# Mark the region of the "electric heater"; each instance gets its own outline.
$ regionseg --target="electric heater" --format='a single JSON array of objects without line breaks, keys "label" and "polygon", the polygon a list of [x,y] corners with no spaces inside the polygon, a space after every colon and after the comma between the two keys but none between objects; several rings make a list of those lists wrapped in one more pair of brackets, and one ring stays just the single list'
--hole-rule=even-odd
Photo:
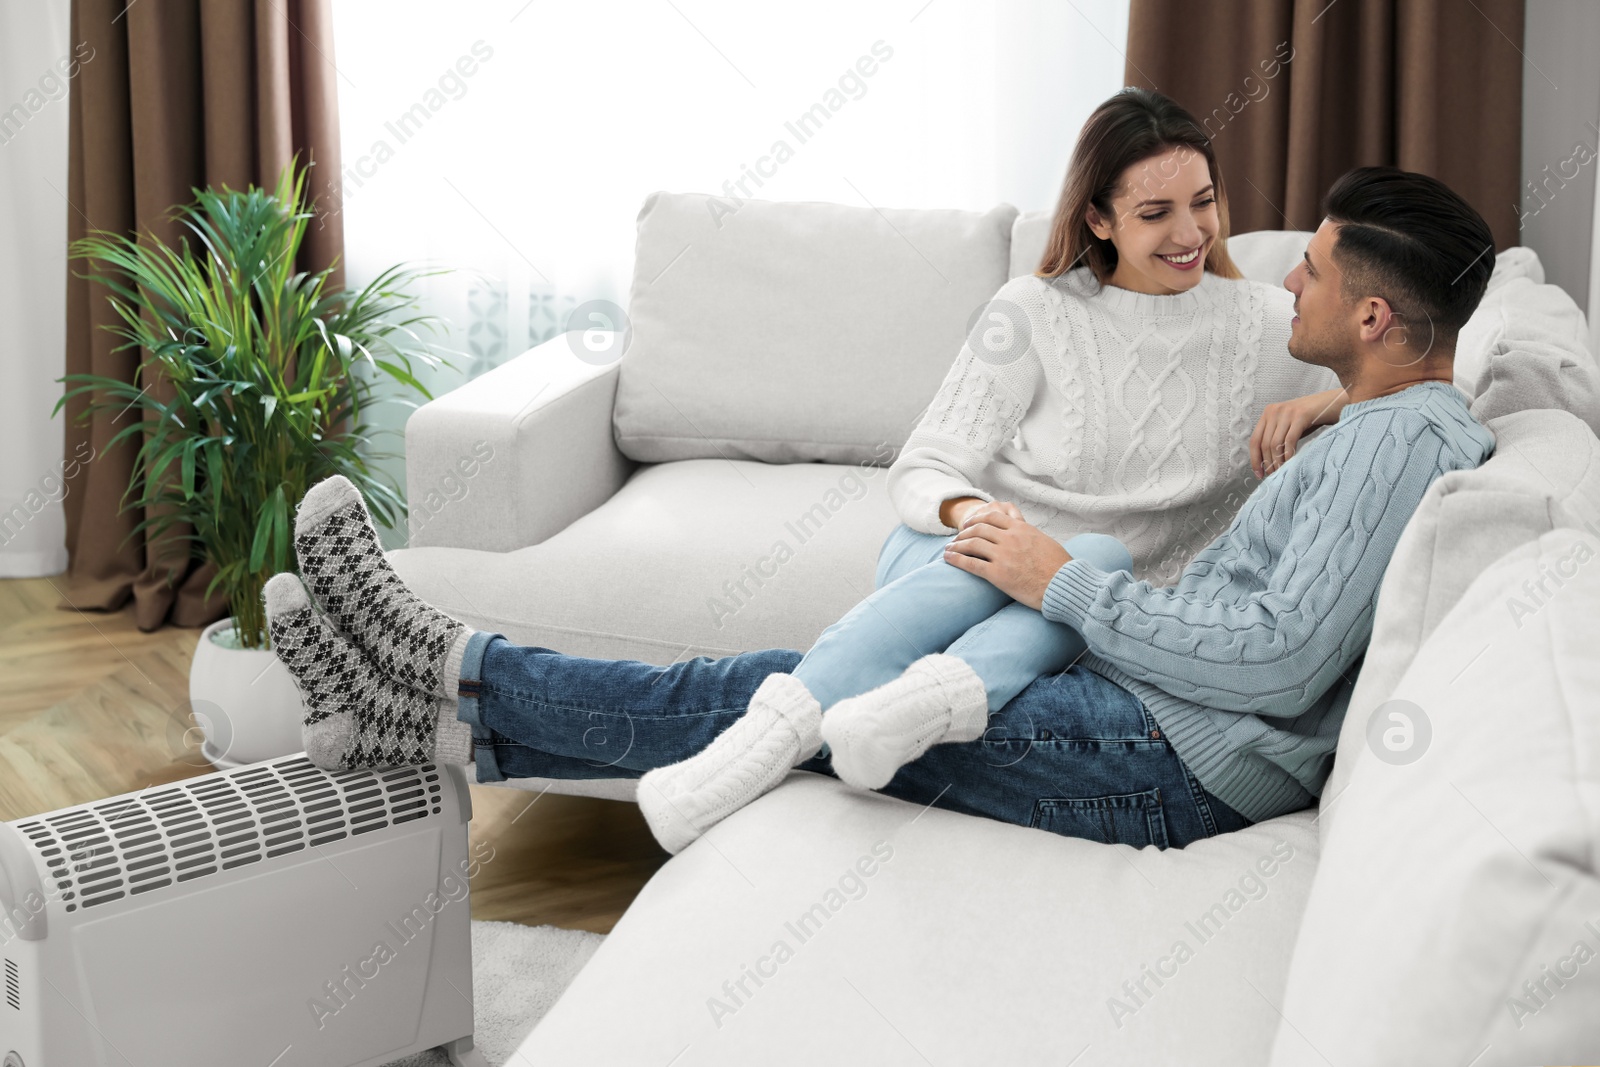
[{"label": "electric heater", "polygon": [[16,1067],[368,1067],[441,1045],[455,1064],[483,1065],[474,1048],[468,877],[477,867],[468,855],[469,792],[463,768],[447,765],[339,772],[322,771],[300,754],[0,825],[0,1065]]}]

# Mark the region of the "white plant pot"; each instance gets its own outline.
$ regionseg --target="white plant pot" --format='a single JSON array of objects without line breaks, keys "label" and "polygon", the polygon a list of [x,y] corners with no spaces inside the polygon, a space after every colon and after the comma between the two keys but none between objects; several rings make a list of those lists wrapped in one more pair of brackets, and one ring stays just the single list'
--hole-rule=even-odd
[{"label": "white plant pot", "polygon": [[212,623],[200,634],[190,671],[190,703],[194,721],[203,733],[202,754],[215,768],[228,769],[302,752],[301,725],[304,704],[291,676],[273,651],[261,649],[233,649],[214,643],[212,637],[233,627],[231,618]]}]

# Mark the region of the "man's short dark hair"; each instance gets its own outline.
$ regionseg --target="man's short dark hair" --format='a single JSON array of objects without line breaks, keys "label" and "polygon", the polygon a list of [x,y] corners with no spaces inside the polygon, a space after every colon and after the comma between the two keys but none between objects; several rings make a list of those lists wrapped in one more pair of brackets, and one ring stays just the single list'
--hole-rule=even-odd
[{"label": "man's short dark hair", "polygon": [[1348,300],[1380,295],[1395,311],[1420,326],[1425,316],[1437,339],[1450,344],[1481,301],[1494,265],[1494,238],[1485,220],[1464,198],[1433,177],[1386,166],[1354,168],[1338,179],[1323,198],[1322,215],[1339,226],[1332,255],[1342,275],[1342,291]]}]

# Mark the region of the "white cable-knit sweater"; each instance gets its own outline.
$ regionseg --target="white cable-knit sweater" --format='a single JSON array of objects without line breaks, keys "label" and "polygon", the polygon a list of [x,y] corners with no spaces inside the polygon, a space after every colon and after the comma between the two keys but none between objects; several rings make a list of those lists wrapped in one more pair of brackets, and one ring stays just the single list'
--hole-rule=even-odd
[{"label": "white cable-knit sweater", "polygon": [[1190,559],[1224,531],[1258,481],[1250,470],[1248,441],[1266,405],[1339,386],[1330,370],[1298,362],[1287,351],[1293,298],[1285,289],[1206,273],[1192,291],[1160,297],[1097,283],[1087,268],[1077,268],[1049,281],[1029,274],[1009,281],[995,295],[888,474],[888,492],[904,524],[924,533],[954,534],[937,516],[944,500],[967,496],[1014,502],[1028,521],[1061,542],[1081,532],[1107,532],[1124,542],[1134,559],[1134,578],[1163,587],[1174,583]]}]

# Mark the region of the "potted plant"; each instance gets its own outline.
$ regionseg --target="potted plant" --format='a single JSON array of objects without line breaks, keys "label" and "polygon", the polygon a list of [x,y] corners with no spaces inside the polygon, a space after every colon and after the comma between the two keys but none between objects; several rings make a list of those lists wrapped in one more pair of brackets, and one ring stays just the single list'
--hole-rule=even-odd
[{"label": "potted plant", "polygon": [[[376,521],[392,528],[406,511],[401,488],[367,463],[393,454],[368,449],[373,432],[362,416],[376,402],[416,403],[376,389],[384,378],[432,398],[413,372],[413,358],[429,366],[448,365],[416,331],[438,327],[438,317],[414,313],[410,284],[438,271],[392,266],[361,290],[325,291],[332,265],[315,275],[294,267],[312,214],[304,199],[306,172],[291,161],[271,194],[256,187],[195,190],[196,200],[173,213],[188,231],[178,248],[100,230],[72,244],[70,255],[95,265],[87,277],[105,286],[121,323],[108,328],[145,353],[135,383],[78,373],[57,380],[76,384],[56,403],[56,412],[76,394],[93,394],[84,415],[137,407],[144,416],[119,430],[107,445],[142,434],[122,508],[142,508],[145,515],[132,531],[153,540],[180,523],[216,570],[205,595],[221,587],[232,614],[202,631],[191,668],[189,701],[206,739],[201,751],[216,766],[237,766],[300,751],[300,697],[270,648],[262,600],[264,582],[275,573],[297,570],[293,541],[293,514],[308,487],[333,474],[345,475],[361,490]],[[160,379],[169,384],[171,399],[161,399],[152,387]]]}]

